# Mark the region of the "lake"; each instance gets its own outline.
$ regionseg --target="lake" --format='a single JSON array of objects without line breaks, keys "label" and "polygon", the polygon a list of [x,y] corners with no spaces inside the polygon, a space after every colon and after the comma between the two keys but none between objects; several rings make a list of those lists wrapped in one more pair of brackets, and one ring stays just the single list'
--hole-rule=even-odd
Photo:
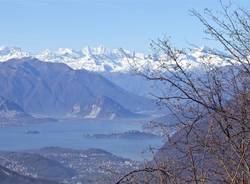
[{"label": "lake", "polygon": [[[152,154],[149,148],[151,147],[155,148],[159,148],[163,143],[160,138],[149,139],[109,139],[111,138],[104,139],[88,138],[83,136],[86,134],[100,134],[119,133],[131,130],[142,130],[143,123],[139,120],[90,120],[62,120],[64,121],[42,123],[38,124],[28,124],[21,126],[0,128],[0,150],[15,151],[30,149],[38,149],[43,147],[54,146],[77,149],[100,148],[121,157],[142,161],[143,160],[152,158]],[[27,134],[27,131],[38,131],[40,134]]]}]

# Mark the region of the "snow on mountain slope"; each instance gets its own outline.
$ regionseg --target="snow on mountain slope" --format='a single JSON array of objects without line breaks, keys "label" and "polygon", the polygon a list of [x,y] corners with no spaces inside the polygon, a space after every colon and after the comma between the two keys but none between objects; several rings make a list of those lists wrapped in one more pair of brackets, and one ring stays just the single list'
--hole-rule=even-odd
[{"label": "snow on mountain slope", "polygon": [[74,69],[85,69],[90,71],[103,72],[119,72],[128,71],[130,67],[130,62],[137,60],[143,61],[147,59],[145,55],[132,53],[126,50],[122,49],[115,49],[111,50],[100,46],[101,47],[93,48],[87,47],[80,50],[76,50],[61,48],[54,52],[47,50],[35,56],[37,58],[43,61],[54,62],[61,62],[66,64]]},{"label": "snow on mountain slope", "polygon": [[1,48],[0,46],[0,62],[6,61],[12,59],[16,59],[25,57],[29,57],[30,55],[29,53],[24,51],[20,48],[16,47],[6,47],[2,46]]},{"label": "snow on mountain slope", "polygon": [[[14,48],[4,47],[0,47],[0,61],[6,61],[10,59],[16,58],[31,57],[36,58],[43,61],[49,62],[53,62],[64,63],[74,69],[85,69],[90,71],[99,72],[127,72],[131,70],[131,66],[135,66],[136,62],[137,67],[146,70],[150,68],[156,69],[160,68],[161,63],[167,58],[163,54],[159,54],[151,55],[140,53],[131,52],[127,50],[121,48],[117,49],[108,49],[102,46],[94,48],[86,47],[80,50],[75,50],[67,48],[60,48],[56,51],[46,50],[38,54],[31,54],[22,50],[21,48],[13,47]],[[222,65],[226,63],[220,58],[212,53],[217,51],[211,52],[211,49],[207,48],[201,48],[199,49],[195,49],[191,51],[186,55],[182,59],[182,65],[187,68],[195,68],[200,66],[200,62],[202,62],[204,56],[207,57],[211,56],[208,62],[218,65]]]},{"label": "snow on mountain slope", "polygon": [[[32,56],[40,60],[50,62],[57,62],[64,63],[74,69],[85,69],[91,71],[97,72],[120,73],[126,73],[130,71],[134,67],[139,68],[144,71],[150,69],[158,70],[161,69],[162,63],[166,60],[166,56],[163,54],[156,54],[152,55],[140,53],[132,52],[121,48],[117,49],[108,49],[102,46],[96,48],[86,47],[81,50],[76,50],[65,48],[60,48],[54,52],[48,50],[44,51],[37,55]],[[217,56],[218,51],[204,47],[200,48],[194,49],[188,52],[187,55],[184,55],[180,58],[182,66],[186,68],[191,69],[199,68],[204,61],[208,63],[220,66],[226,65],[225,60]]]},{"label": "snow on mountain slope", "polygon": [[[7,61],[10,59],[17,58],[17,59],[25,57],[36,58],[42,61],[57,63],[63,63],[76,70],[84,69],[93,72],[97,72],[118,86],[128,91],[137,95],[152,98],[152,94],[157,95],[162,94],[163,89],[167,87],[152,81],[148,81],[144,78],[140,76],[134,76],[133,67],[142,71],[143,72],[151,71],[166,72],[162,70],[162,65],[166,66],[166,56],[163,54],[157,54],[149,55],[141,53],[131,52],[122,48],[118,49],[108,49],[102,46],[94,48],[86,47],[80,50],[76,50],[67,48],[60,48],[56,51],[46,50],[38,54],[31,54],[22,50],[22,49],[15,47],[11,48],[7,47],[0,47],[0,61]],[[217,66],[223,66],[227,64],[224,59],[217,56],[217,54],[223,54],[209,48],[204,47],[195,49],[189,51],[187,55],[183,55],[180,59],[182,66],[191,70],[195,70],[195,74],[203,69],[201,63],[208,62],[206,63],[211,63]],[[168,62],[168,66],[173,67],[175,63]]]}]

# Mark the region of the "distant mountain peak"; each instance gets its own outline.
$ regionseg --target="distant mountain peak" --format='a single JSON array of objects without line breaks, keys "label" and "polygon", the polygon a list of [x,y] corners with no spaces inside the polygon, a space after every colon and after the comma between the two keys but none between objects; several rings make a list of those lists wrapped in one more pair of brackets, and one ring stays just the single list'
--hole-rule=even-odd
[{"label": "distant mountain peak", "polygon": [[[109,49],[101,45],[97,47],[89,47],[89,46],[79,50],[68,48],[60,48],[55,51],[52,51],[47,49],[37,54],[31,54],[22,50],[21,48],[15,47],[0,47],[0,61],[6,61],[10,59],[16,58],[31,57],[36,58],[42,61],[51,62],[64,63],[74,69],[85,69],[90,71],[99,72],[127,72],[131,70],[131,64],[135,63],[139,64],[139,67],[155,68],[159,68],[159,64],[161,60],[165,58],[165,54],[157,54],[151,55],[129,51],[123,48]],[[199,63],[203,56],[211,56],[214,58],[212,62],[214,64],[221,64],[221,58],[215,56],[219,54],[224,54],[212,48],[206,47],[202,47],[200,48],[196,48],[192,50],[185,56],[184,55],[182,61],[184,67],[192,68],[199,67]],[[219,62],[216,61],[220,60]]]},{"label": "distant mountain peak", "polygon": [[0,62],[9,60],[10,59],[18,58],[29,57],[30,55],[29,53],[22,50],[21,48],[17,47],[13,47],[1,46],[0,49]]}]

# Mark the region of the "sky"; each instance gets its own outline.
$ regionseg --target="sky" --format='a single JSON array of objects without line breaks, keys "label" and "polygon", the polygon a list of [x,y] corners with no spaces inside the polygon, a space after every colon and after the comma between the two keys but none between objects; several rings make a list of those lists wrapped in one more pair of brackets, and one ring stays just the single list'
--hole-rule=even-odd
[{"label": "sky", "polygon": [[[209,44],[204,39],[203,28],[197,19],[190,15],[189,10],[194,9],[201,12],[204,8],[219,10],[219,0],[0,0],[0,45],[21,47],[30,52],[37,52],[44,49],[69,48],[79,49],[89,45],[93,47],[101,45],[110,48],[118,48],[120,47],[139,52],[150,52],[150,41],[165,36],[171,36],[172,41],[179,47],[186,47],[191,43],[201,46]],[[243,7],[250,6],[250,0],[236,0],[237,4]]]}]

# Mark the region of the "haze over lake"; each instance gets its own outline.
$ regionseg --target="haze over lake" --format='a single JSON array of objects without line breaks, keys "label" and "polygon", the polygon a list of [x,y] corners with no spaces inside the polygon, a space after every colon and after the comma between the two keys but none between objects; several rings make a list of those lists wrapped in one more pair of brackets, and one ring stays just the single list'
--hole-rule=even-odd
[{"label": "haze over lake", "polygon": [[[63,121],[42,123],[40,124],[30,124],[22,126],[0,128],[0,146],[1,150],[16,151],[20,150],[35,149],[46,147],[55,146],[69,148],[80,149],[99,148],[110,152],[118,156],[138,160],[148,159],[152,157],[150,150],[150,146],[157,148],[163,144],[160,138],[127,139],[105,138],[104,139],[88,138],[83,136],[87,134],[104,134],[121,133],[132,130],[142,130],[142,123],[138,120],[93,120],[65,120]],[[29,131],[36,131],[39,133],[26,133]]]}]

